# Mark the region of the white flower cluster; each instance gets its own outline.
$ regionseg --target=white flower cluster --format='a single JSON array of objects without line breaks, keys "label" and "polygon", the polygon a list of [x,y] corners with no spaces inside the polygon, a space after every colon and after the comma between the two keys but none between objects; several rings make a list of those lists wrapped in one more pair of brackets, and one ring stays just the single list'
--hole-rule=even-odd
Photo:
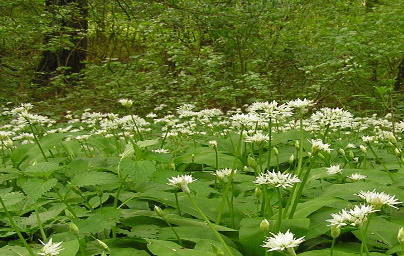
[{"label": "white flower cluster", "polygon": [[269,171],[265,173],[260,173],[256,178],[254,182],[255,183],[259,185],[268,185],[272,187],[280,187],[284,188],[288,187],[292,187],[294,183],[297,183],[302,181],[295,175],[293,175],[289,173],[284,174],[280,172],[273,172],[275,171],[269,172]]},{"label": "white flower cluster", "polygon": [[283,251],[288,249],[289,248],[297,247],[298,245],[304,241],[304,237],[299,238],[295,240],[294,234],[288,230],[284,233],[278,232],[280,233],[276,234],[270,233],[274,236],[272,237],[268,237],[262,246],[263,247],[268,248],[268,251]]}]

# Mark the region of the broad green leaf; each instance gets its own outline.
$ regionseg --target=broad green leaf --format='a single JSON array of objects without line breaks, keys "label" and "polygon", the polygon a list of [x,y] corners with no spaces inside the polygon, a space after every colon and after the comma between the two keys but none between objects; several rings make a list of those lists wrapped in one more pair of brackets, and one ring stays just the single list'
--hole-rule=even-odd
[{"label": "broad green leaf", "polygon": [[[79,243],[75,238],[74,240],[66,241],[62,241],[63,250],[57,255],[59,256],[76,256],[79,250]],[[53,242],[62,242],[56,240]]]},{"label": "broad green leaf", "polygon": [[24,171],[24,174],[31,176],[38,177],[48,177],[54,172],[60,168],[58,164],[57,163],[49,162],[41,162],[43,163],[38,163],[27,167]]},{"label": "broad green leaf", "polygon": [[141,185],[150,180],[156,170],[155,164],[153,161],[145,160],[139,161],[135,161],[128,159],[123,159],[120,165],[120,166],[122,170],[122,177],[128,176],[134,182],[135,186],[136,187]]},{"label": "broad green leaf", "polygon": [[67,137],[69,136],[69,133],[50,133],[41,138],[39,142],[44,151],[48,151],[48,150],[53,148],[57,146],[62,141]]},{"label": "broad green leaf", "polygon": [[74,219],[73,222],[78,226],[80,233],[86,236],[90,234],[95,234],[99,232],[103,232],[105,228],[106,230],[110,229],[116,225],[119,221],[120,216],[120,212],[116,208],[108,207],[104,207],[86,219]]},{"label": "broad green leaf", "polygon": [[[50,220],[54,218],[60,214],[66,207],[64,204],[58,204],[56,205],[55,205],[51,208],[43,212],[40,212],[39,214],[39,218],[41,222],[41,223],[45,223]],[[35,212],[32,212],[30,216],[29,217],[24,219],[22,223],[25,225],[31,226],[31,228],[39,226],[38,225],[37,217]]]},{"label": "broad green leaf", "polygon": [[143,250],[139,250],[134,248],[124,248],[110,247],[110,256],[150,256],[150,254]]},{"label": "broad green leaf", "polygon": [[55,179],[44,180],[40,179],[30,178],[28,180],[24,182],[21,186],[24,192],[27,196],[27,199],[31,200],[33,202],[35,201],[50,190],[57,184],[57,180]]},{"label": "broad green leaf", "polygon": [[197,255],[200,256],[215,256],[215,254],[213,253],[199,250],[183,248],[183,247],[173,242],[160,240],[148,240],[148,244],[147,246],[150,251],[157,256],[193,256]]},{"label": "broad green leaf", "polygon": [[117,183],[119,182],[119,178],[114,174],[100,171],[90,171],[86,172],[83,172],[76,175],[75,175],[71,181],[73,185],[80,187],[84,186],[101,185]]},{"label": "broad green leaf", "polygon": [[[9,207],[14,206],[19,203],[26,199],[26,196],[24,195],[20,192],[9,192],[11,191],[11,187],[10,189],[6,189],[0,190],[0,195],[3,201],[7,208],[9,212],[15,209]],[[0,207],[1,211],[5,211],[4,210],[1,204]]]},{"label": "broad green leaf", "polygon": [[159,140],[145,140],[143,141],[138,141],[136,144],[141,148],[146,148],[146,147],[155,145],[159,143]]}]

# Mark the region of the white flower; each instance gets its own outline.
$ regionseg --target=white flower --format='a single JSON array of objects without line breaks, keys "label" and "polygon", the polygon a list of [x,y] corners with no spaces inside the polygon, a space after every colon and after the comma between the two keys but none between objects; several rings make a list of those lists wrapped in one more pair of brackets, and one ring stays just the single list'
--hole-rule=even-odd
[{"label": "white flower", "polygon": [[312,145],[312,150],[311,148],[312,153],[315,153],[321,151],[325,151],[329,153],[330,153],[331,149],[329,148],[330,146],[330,144],[324,144],[321,139],[318,139],[316,140],[313,139],[310,141]]},{"label": "white flower", "polygon": [[373,136],[363,136],[361,137],[363,142],[368,143],[374,142],[376,138]]},{"label": "white flower", "polygon": [[336,174],[341,174],[342,168],[341,170],[340,165],[335,165],[331,166],[325,169],[327,169],[327,174],[331,175]]},{"label": "white flower", "polygon": [[259,143],[270,141],[268,140],[270,139],[268,135],[265,135],[260,132],[258,132],[250,136],[248,134],[245,139],[245,142],[254,143],[260,144]]},{"label": "white flower", "polygon": [[298,247],[297,246],[304,241],[304,237],[303,237],[296,239],[294,238],[294,234],[289,231],[291,230],[289,230],[285,232],[287,233],[282,233],[280,232],[276,235],[272,233],[273,237],[267,237],[267,239],[262,246],[262,247],[269,248],[268,251],[282,251],[288,248]]},{"label": "white flower", "polygon": [[229,168],[226,168],[218,170],[212,175],[215,175],[218,179],[223,180],[226,178],[229,178],[232,172],[235,174],[238,171],[236,170],[233,171],[233,170]]},{"label": "white flower", "polygon": [[132,100],[126,99],[120,99],[119,102],[120,104],[121,102],[122,106],[127,107],[125,108],[130,108],[132,106],[133,102]]},{"label": "white flower", "polygon": [[368,176],[364,175],[357,173],[355,173],[347,177],[353,180],[354,181],[358,181],[364,179],[368,178],[366,177]]},{"label": "white flower", "polygon": [[377,209],[373,209],[375,208],[371,205],[368,205],[362,204],[359,206],[355,206],[353,210],[352,208],[349,212],[350,216],[351,214],[350,225],[354,226],[359,225],[360,225],[367,220],[367,215],[374,212],[378,211]]},{"label": "white flower", "polygon": [[296,99],[296,100],[288,102],[288,105],[293,108],[296,108],[300,110],[300,113],[304,114],[307,110],[305,110],[309,107],[314,105],[314,101],[305,99],[301,100],[302,99]]},{"label": "white flower", "polygon": [[396,208],[395,204],[400,204],[403,202],[399,202],[395,197],[396,196],[391,196],[383,192],[379,193],[374,190],[373,191],[369,191],[363,192],[365,191],[361,191],[356,195],[363,199],[368,203],[372,205],[375,209],[380,209],[383,205],[387,205],[391,207]]},{"label": "white flower", "polygon": [[168,179],[169,183],[167,183],[168,185],[175,186],[179,188],[185,193],[189,194],[190,192],[189,187],[188,189],[188,184],[193,182],[196,181],[191,175],[183,175],[181,176],[173,177],[170,179]]},{"label": "white flower", "polygon": [[161,148],[162,149],[156,149],[152,150],[152,152],[157,153],[161,153],[165,154],[169,153],[169,150]]},{"label": "white flower", "polygon": [[43,247],[40,252],[38,252],[39,255],[46,256],[54,256],[59,254],[63,249],[61,245],[62,242],[54,243],[52,243],[52,238],[50,238],[48,242],[46,244],[39,240],[43,246]]},{"label": "white flower", "polygon": [[338,228],[343,227],[341,226],[351,225],[353,226],[360,225],[367,220],[367,215],[378,210],[373,208],[373,206],[369,205],[362,204],[358,206],[357,205],[352,209],[348,211],[344,209],[339,213],[335,214],[330,214],[333,218],[326,221],[330,222],[330,226],[335,226]]},{"label": "white flower", "polygon": [[216,140],[213,140],[208,142],[211,147],[216,148],[217,148],[217,144],[218,145]]},{"label": "white flower", "polygon": [[301,181],[298,177],[289,173],[285,174],[283,174],[280,172],[269,172],[265,173],[262,173],[257,176],[255,181],[253,182],[260,185],[269,185],[273,187],[280,187],[284,188],[293,186],[293,183],[296,183]]}]

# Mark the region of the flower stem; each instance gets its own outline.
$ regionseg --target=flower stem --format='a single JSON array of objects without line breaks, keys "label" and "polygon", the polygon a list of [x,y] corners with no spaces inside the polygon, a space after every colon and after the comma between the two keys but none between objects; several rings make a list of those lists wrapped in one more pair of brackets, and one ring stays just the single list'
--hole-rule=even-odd
[{"label": "flower stem", "polygon": [[177,210],[177,214],[180,216],[181,216],[181,212],[179,203],[178,198],[178,193],[177,192],[173,193],[175,194],[176,206]]},{"label": "flower stem", "polygon": [[221,235],[216,229],[211,222],[207,217],[202,211],[193,199],[190,194],[187,194],[191,202],[195,207],[197,211],[201,214],[202,218],[204,219],[211,229],[219,241],[221,242],[229,256],[233,256],[233,254],[228,246]]},{"label": "flower stem", "polygon": [[281,192],[279,188],[280,187],[277,187],[278,199],[279,208],[278,209],[278,221],[277,223],[275,232],[279,232],[280,230],[280,228],[282,220],[282,197]]},{"label": "flower stem", "polygon": [[14,222],[12,217],[8,211],[4,202],[1,196],[0,198],[0,202],[4,210],[6,215],[9,220],[12,227],[14,229],[18,236],[20,240],[31,256],[35,256],[35,255],[23,236],[18,226]]}]

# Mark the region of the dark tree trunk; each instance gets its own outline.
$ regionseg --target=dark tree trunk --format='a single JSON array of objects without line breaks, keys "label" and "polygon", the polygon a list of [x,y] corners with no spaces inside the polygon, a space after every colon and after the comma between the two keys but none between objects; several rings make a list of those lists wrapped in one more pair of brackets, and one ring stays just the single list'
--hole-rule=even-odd
[{"label": "dark tree trunk", "polygon": [[404,57],[403,57],[398,67],[398,73],[396,79],[395,78],[394,90],[399,91],[401,89],[404,82]]},{"label": "dark tree trunk", "polygon": [[[87,42],[86,35],[88,27],[87,14],[88,16],[87,5],[87,0],[46,0],[46,5],[47,9],[54,17],[54,28],[53,32],[44,38],[45,49],[42,53],[42,57],[36,68],[36,74],[33,83],[42,86],[48,85],[54,77],[61,75],[65,78],[67,83],[74,82],[69,79],[71,74],[80,72],[85,66],[84,62],[87,54]],[[62,13],[59,12],[64,9],[69,11]],[[53,41],[59,41],[56,45]]]}]

